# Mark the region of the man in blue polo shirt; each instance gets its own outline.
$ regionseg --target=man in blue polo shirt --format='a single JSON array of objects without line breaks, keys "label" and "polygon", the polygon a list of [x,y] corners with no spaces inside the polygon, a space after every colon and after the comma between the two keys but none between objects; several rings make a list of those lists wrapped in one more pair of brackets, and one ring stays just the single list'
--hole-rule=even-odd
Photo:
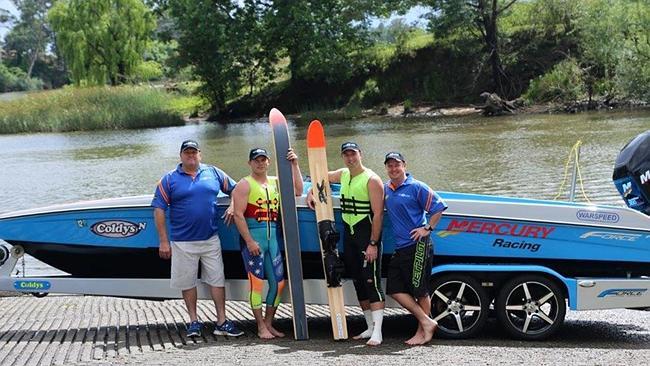
[{"label": "man in blue polo shirt", "polygon": [[[395,252],[390,261],[388,270],[386,292],[418,319],[418,329],[413,337],[404,343],[411,345],[421,345],[431,341],[438,324],[428,316],[431,305],[429,283],[432,264],[432,244],[430,236],[447,206],[438,195],[425,184],[413,178],[406,170],[406,160],[400,152],[389,152],[385,157],[385,168],[390,179],[384,184],[385,208],[392,224],[395,240]],[[426,213],[431,215],[427,223]]]},{"label": "man in blue polo shirt", "polygon": [[[202,324],[197,317],[197,278],[199,261],[202,268],[202,281],[209,285],[212,298],[215,304],[217,315],[217,324],[213,334],[220,335],[239,336],[243,334],[232,321],[225,319],[225,279],[220,240],[217,234],[217,196],[220,191],[230,195],[236,183],[223,171],[213,166],[201,164],[201,154],[198,143],[193,140],[187,140],[182,143],[180,150],[181,163],[173,170],[162,177],[158,183],[152,203],[154,210],[154,217],[159,237],[159,256],[164,259],[171,259],[171,287],[180,289],[190,317],[187,335],[193,337],[201,335]],[[167,237],[166,212],[169,212],[171,241]]]}]

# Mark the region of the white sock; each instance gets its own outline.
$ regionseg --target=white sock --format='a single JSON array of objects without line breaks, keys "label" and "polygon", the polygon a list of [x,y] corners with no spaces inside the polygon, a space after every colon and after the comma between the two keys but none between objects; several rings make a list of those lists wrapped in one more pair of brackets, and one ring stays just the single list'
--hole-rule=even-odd
[{"label": "white sock", "polygon": [[375,310],[371,312],[373,321],[373,329],[371,337],[369,341],[376,345],[381,344],[383,340],[382,333],[383,315],[384,309],[378,309],[380,310]]},{"label": "white sock", "polygon": [[366,321],[367,325],[367,329],[359,335],[360,338],[365,339],[370,338],[373,332],[373,312],[369,309],[363,311]]}]

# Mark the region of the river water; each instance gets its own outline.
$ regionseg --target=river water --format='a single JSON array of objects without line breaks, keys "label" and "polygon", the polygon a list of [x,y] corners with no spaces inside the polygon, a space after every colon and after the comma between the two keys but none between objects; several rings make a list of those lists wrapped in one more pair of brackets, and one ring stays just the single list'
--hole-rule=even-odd
[{"label": "river water", "polygon": [[[613,165],[619,150],[637,134],[650,129],[650,112],[600,112],[571,115],[527,115],[487,118],[482,117],[392,118],[377,117],[351,121],[323,122],[327,137],[330,170],[341,166],[340,143],[351,140],[361,144],[364,164],[384,178],[383,155],[392,149],[402,152],[406,159],[408,169],[415,177],[428,183],[434,190],[489,194],[544,199],[554,199],[560,188],[569,152],[576,141],[582,140],[580,166],[586,195],[592,202],[619,205],[623,204],[611,180]],[[208,123],[189,124],[181,127],[138,130],[8,135],[0,135],[0,150],[4,168],[0,178],[0,212],[4,212],[72,201],[152,193],[157,180],[178,163],[180,143],[186,138],[196,139],[201,144],[203,161],[220,167],[237,180],[248,173],[247,156],[252,146],[272,149],[271,132],[266,119],[230,124]],[[303,174],[308,174],[305,143],[307,124],[289,120],[290,133],[294,147],[299,155]],[[43,266],[32,259],[27,259],[27,274],[42,270]],[[567,199],[568,181],[562,198]],[[577,195],[577,201],[585,201],[581,195]]]}]

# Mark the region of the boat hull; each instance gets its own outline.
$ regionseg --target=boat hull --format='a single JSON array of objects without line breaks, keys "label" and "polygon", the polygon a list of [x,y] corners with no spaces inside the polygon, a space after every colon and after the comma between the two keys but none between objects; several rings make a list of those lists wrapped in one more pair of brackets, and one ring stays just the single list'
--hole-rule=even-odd
[{"label": "boat hull", "polygon": [[[638,212],[624,208],[450,193],[441,192],[441,196],[448,202],[449,206],[433,234],[435,264],[460,263],[537,264],[546,266],[568,276],[611,276],[650,275],[650,218]],[[0,215],[0,238],[13,245],[20,245],[31,255],[47,264],[77,277],[110,278],[169,278],[170,261],[158,258],[158,237],[153,218],[150,195],[127,198],[78,203]],[[304,279],[323,278],[315,213],[305,206],[303,198],[298,201],[298,210]],[[227,279],[246,279],[240,254],[239,236],[234,226],[221,223],[219,229]],[[385,215],[383,244],[384,276],[395,248],[390,219]],[[222,215],[229,202],[227,198],[220,198],[218,215]],[[335,208],[335,219],[342,232],[340,211]]]}]

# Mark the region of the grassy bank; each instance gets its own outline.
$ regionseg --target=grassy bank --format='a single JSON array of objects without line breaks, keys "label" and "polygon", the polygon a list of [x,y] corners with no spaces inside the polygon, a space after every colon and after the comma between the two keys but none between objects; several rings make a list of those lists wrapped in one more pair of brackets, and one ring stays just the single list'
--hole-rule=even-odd
[{"label": "grassy bank", "polygon": [[183,111],[178,107],[180,98],[148,87],[138,87],[124,86],[122,87],[69,88],[33,93],[12,101],[0,102],[0,134],[35,132],[56,132],[110,129],[131,129],[183,125]]}]

